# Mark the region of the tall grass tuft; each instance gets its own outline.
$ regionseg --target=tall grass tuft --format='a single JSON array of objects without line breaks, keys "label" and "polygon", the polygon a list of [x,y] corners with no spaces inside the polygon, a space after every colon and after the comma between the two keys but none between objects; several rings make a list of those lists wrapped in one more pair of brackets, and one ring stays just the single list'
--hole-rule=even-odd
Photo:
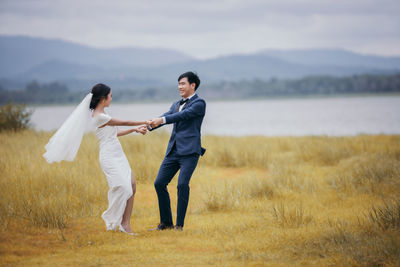
[{"label": "tall grass tuft", "polygon": [[310,137],[311,139],[303,140],[307,142],[299,142],[297,148],[297,152],[303,161],[308,162],[312,162],[324,165],[335,165],[341,160],[349,157],[355,153],[353,147],[348,145],[351,141],[350,139],[343,137],[332,138],[326,137]]},{"label": "tall grass tuft", "polygon": [[263,177],[259,178],[259,177],[254,176],[252,177],[248,177],[242,182],[243,186],[246,190],[245,191],[250,197],[255,198],[265,197],[269,199],[272,199],[276,194],[276,192],[273,185],[269,179],[268,177]]},{"label": "tall grass tuft", "polygon": [[303,184],[303,177],[298,175],[298,165],[294,164],[289,164],[283,160],[274,161],[269,164],[268,168],[270,177],[275,186],[279,188],[291,189],[291,190],[295,189],[299,189]]},{"label": "tall grass tuft", "polygon": [[396,200],[398,201],[388,202],[384,204],[385,205],[375,207],[375,206],[371,208],[368,215],[369,219],[372,223],[378,227],[383,230],[392,229],[399,231],[400,229],[400,200]]},{"label": "tall grass tuft", "polygon": [[296,228],[305,225],[309,224],[313,219],[312,215],[306,214],[302,202],[298,205],[290,206],[285,206],[282,201],[279,205],[275,205],[272,207],[273,213],[273,215],[277,223],[282,227]]},{"label": "tall grass tuft", "polygon": [[206,156],[202,160],[205,165],[223,167],[249,167],[266,168],[268,163],[270,154],[277,145],[272,142],[264,142],[262,137],[252,137],[250,142],[247,138],[226,137],[208,136],[204,139],[203,146],[207,148]]},{"label": "tall grass tuft", "polygon": [[332,258],[329,265],[350,266],[397,266],[400,261],[400,240],[398,235],[392,233],[361,229],[350,223],[345,221],[339,221],[326,227],[323,234],[313,237],[311,237],[298,247],[299,253],[305,253],[309,255],[313,255],[325,258]]},{"label": "tall grass tuft", "polygon": [[365,155],[351,158],[340,163],[336,169],[331,175],[329,181],[330,185],[337,190],[349,193],[355,192],[370,193],[380,193],[382,190],[382,186],[386,185],[392,187],[400,188],[400,183],[399,179],[400,175],[400,162],[385,154],[374,154],[372,155]]},{"label": "tall grass tuft", "polygon": [[241,194],[240,190],[231,182],[225,181],[218,184],[215,184],[211,186],[204,187],[205,194],[204,195],[204,200],[205,209],[209,211],[228,211],[234,209],[239,203],[239,198]]}]

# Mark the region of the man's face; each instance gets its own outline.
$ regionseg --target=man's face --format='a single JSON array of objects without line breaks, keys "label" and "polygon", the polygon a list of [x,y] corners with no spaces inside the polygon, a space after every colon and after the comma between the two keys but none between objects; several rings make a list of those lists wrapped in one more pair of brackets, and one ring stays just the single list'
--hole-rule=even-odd
[{"label": "man's face", "polygon": [[185,77],[180,80],[179,79],[178,86],[179,92],[182,98],[187,98],[193,94],[194,94],[195,90],[195,83],[189,84],[187,77]]}]

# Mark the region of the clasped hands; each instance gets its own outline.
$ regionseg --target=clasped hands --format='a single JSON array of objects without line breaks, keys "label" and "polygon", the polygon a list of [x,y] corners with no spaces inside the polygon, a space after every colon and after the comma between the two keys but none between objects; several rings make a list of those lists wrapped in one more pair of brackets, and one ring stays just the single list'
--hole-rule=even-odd
[{"label": "clasped hands", "polygon": [[144,135],[148,132],[147,131],[157,127],[161,124],[163,123],[163,122],[162,118],[156,118],[149,120],[145,121],[145,125],[142,125],[136,128],[135,130],[136,132],[141,134]]},{"label": "clasped hands", "polygon": [[151,128],[155,128],[159,126],[159,125],[163,123],[163,119],[161,118],[156,118],[149,120],[146,122],[147,126],[150,126]]}]

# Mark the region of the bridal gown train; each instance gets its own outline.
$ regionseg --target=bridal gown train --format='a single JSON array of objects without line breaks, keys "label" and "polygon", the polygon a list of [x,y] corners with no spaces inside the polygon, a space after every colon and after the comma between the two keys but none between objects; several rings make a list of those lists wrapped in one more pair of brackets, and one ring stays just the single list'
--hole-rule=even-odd
[{"label": "bridal gown train", "polygon": [[100,127],[112,119],[108,114],[101,113],[93,118],[93,123],[96,128],[95,133],[98,138],[100,145],[100,149],[99,158],[101,167],[106,177],[109,186],[108,197],[109,205],[107,210],[102,215],[102,217],[105,222],[107,230],[115,230],[121,223],[127,200],[132,196],[131,175],[131,169],[128,161],[124,153],[120,143],[117,137],[117,126],[110,126]]}]

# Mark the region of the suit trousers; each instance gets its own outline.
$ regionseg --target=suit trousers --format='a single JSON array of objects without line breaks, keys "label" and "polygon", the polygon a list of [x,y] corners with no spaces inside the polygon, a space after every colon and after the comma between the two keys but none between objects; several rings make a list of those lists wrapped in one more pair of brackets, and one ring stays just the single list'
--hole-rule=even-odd
[{"label": "suit trousers", "polygon": [[194,154],[181,156],[177,153],[175,145],[174,146],[170,153],[166,155],[161,165],[154,185],[157,192],[160,216],[160,221],[166,225],[173,225],[169,193],[168,194],[167,186],[170,182],[179,169],[180,171],[178,179],[177,193],[178,197],[176,225],[183,227],[184,221],[189,199],[189,194],[190,190],[189,186],[189,182],[198,162],[199,156],[198,154]]}]

